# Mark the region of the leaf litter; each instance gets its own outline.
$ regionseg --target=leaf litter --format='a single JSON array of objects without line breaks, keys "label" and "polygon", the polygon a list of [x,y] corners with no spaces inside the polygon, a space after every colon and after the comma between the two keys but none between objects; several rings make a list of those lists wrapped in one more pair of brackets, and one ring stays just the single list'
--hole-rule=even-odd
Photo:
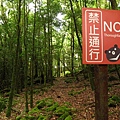
[{"label": "leaf litter", "polygon": [[[47,89],[42,95],[41,92],[34,94],[34,105],[39,100],[47,98],[51,98],[55,101],[59,103],[61,106],[64,103],[68,104],[67,103],[71,104],[72,107],[77,109],[73,115],[73,120],[95,120],[95,106],[94,91],[92,91],[90,86],[89,81],[85,80],[78,81],[74,81],[71,83],[66,82],[65,83],[66,77],[59,77],[61,78],[56,78],[55,82],[54,80],[54,85]],[[16,102],[17,103],[13,105],[11,117],[7,118],[5,113],[6,111],[6,109],[0,113],[0,120],[15,120],[18,115],[24,115],[25,113],[25,96],[23,91],[18,97],[14,97],[14,99]],[[108,111],[109,119],[107,120],[120,120],[120,106],[118,105],[114,106],[116,107],[109,107],[109,113]],[[120,96],[119,87],[120,89],[120,84],[116,84],[118,85],[111,86],[109,92],[108,91],[108,96],[116,95]],[[58,120],[56,119],[58,118],[54,117],[50,120]],[[35,88],[40,89],[40,85]],[[67,77],[68,80],[70,78],[68,77]],[[29,105],[29,109],[30,111],[30,107]],[[113,85],[115,82],[114,80]]]}]

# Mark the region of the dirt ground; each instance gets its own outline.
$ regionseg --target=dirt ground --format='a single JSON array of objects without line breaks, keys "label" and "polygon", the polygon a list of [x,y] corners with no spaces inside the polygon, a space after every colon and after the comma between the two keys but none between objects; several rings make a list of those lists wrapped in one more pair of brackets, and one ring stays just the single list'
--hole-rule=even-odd
[{"label": "dirt ground", "polygon": [[[41,92],[36,94],[34,94],[34,103],[39,100],[50,97],[54,99],[57,102],[59,102],[59,104],[63,104],[64,102],[68,102],[73,106],[71,107],[76,108],[76,111],[73,116],[74,116],[74,119],[72,120],[95,120],[95,106],[94,91],[92,91],[90,86],[89,81],[85,80],[82,80],[78,82],[68,83],[65,82],[65,79],[70,79],[65,77],[59,77],[61,78],[57,78],[54,82],[54,85],[48,89],[45,90],[47,91],[41,94]],[[17,102],[18,103],[14,105],[12,110],[12,114],[10,118],[6,118],[5,115],[5,111],[1,112],[0,115],[0,120],[15,120],[16,116],[22,114],[24,110],[25,103],[24,92],[20,94],[21,95],[14,98]],[[120,106],[118,105],[115,107],[109,107],[109,113],[108,111],[109,116],[109,120],[120,120]],[[109,89],[108,95],[110,96],[115,95],[119,95],[120,97],[120,90],[119,92],[120,84],[117,84],[109,88]],[[71,91],[78,91],[78,94],[70,94]],[[109,84],[119,83],[119,81],[113,81],[115,82],[110,82]]]}]

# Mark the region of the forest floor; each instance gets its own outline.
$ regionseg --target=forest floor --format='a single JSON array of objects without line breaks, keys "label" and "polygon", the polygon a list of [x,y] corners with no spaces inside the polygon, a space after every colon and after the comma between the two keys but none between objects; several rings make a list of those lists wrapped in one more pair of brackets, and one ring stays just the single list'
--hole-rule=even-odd
[{"label": "forest floor", "polygon": [[[92,91],[88,80],[82,80],[83,78],[78,82],[74,82],[70,83],[65,82],[65,80],[69,79],[73,79],[70,77],[59,77],[61,78],[56,78],[55,82],[54,80],[54,85],[48,88],[47,87],[44,93],[42,93],[40,92],[36,94],[34,94],[34,103],[39,100],[50,97],[54,99],[54,101],[59,102],[57,103],[62,104],[65,102],[69,102],[73,108],[76,108],[76,110],[73,116],[74,116],[73,120],[95,120],[95,106],[94,91]],[[4,111],[0,113],[0,120],[15,120],[16,117],[24,112],[25,104],[24,92],[22,92],[19,96],[15,96],[14,98],[17,103],[13,105],[12,114],[10,118],[6,118],[5,115],[5,109]],[[120,106],[118,105],[115,107],[109,107],[109,120],[120,120]],[[111,86],[108,93],[109,97],[113,95],[116,95],[120,96],[120,90],[119,92],[120,86],[120,84],[116,84],[115,86],[115,83],[119,83],[119,81],[112,81],[108,84],[111,84]],[[39,89],[39,85],[35,88]],[[114,86],[112,85],[113,83],[114,85]],[[54,120],[56,119],[51,119]],[[74,92],[75,91],[77,92]]]}]

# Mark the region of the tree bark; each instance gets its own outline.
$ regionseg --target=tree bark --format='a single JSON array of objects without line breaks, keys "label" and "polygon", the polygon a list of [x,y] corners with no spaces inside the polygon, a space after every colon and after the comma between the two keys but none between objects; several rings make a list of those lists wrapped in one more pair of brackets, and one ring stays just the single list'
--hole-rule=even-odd
[{"label": "tree bark", "polygon": [[51,84],[53,84],[52,75],[52,46],[51,48],[52,44],[52,27],[51,29],[52,25],[52,18],[51,20],[52,13],[50,11],[50,5],[51,1],[49,0],[47,0],[47,13],[48,17],[47,20],[48,24],[47,22],[48,32],[47,38],[48,42],[48,76],[47,76],[50,83],[51,81]]},{"label": "tree bark", "polygon": [[73,28],[72,19],[71,20],[71,76],[75,76],[73,75],[74,69],[74,32]]},{"label": "tree bark", "polygon": [[76,34],[78,40],[78,44],[79,44],[81,50],[82,50],[82,46],[80,40],[79,33],[78,32],[76,20],[73,8],[72,2],[73,1],[69,0],[70,2],[71,9],[74,22]]},{"label": "tree bark", "polygon": [[107,65],[96,65],[94,66],[95,76],[95,120],[108,120],[108,74]]},{"label": "tree bark", "polygon": [[32,45],[32,55],[31,68],[32,69],[31,72],[31,83],[30,96],[30,107],[33,108],[33,83],[35,71],[35,39],[36,25],[36,0],[35,1],[35,6],[34,17],[33,28],[33,32]]},{"label": "tree bark", "polygon": [[18,3],[18,16],[17,31],[17,45],[16,50],[15,61],[13,69],[12,77],[11,88],[9,97],[8,106],[6,113],[6,117],[12,116],[11,115],[11,111],[13,98],[14,94],[15,84],[17,73],[16,71],[18,70],[18,59],[19,53],[20,39],[20,26],[21,12],[21,0],[19,0]]},{"label": "tree bark", "polygon": [[113,10],[117,9],[117,4],[116,0],[110,0],[112,9],[115,9]]},{"label": "tree bark", "polygon": [[25,16],[26,11],[25,7],[26,9],[26,5],[25,0],[24,1],[24,8],[23,6],[24,12],[24,19],[23,17],[24,21],[24,25],[23,32],[24,36],[23,37],[24,43],[25,57],[25,64],[24,69],[25,83],[25,111],[28,112],[29,111],[28,106],[28,91],[27,89],[28,85],[27,87],[28,80],[27,76],[28,72],[28,57],[27,53],[28,55],[27,50],[27,45],[26,34],[27,30],[26,19],[27,21],[26,17],[28,16]]}]

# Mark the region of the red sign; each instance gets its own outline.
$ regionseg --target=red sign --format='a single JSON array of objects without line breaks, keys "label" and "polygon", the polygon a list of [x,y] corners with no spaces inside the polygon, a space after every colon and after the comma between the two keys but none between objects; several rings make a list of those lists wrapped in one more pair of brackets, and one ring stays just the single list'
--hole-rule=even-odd
[{"label": "red sign", "polygon": [[83,64],[120,64],[120,11],[118,10],[107,10],[99,9],[83,8],[82,11],[82,25],[83,45]]}]

